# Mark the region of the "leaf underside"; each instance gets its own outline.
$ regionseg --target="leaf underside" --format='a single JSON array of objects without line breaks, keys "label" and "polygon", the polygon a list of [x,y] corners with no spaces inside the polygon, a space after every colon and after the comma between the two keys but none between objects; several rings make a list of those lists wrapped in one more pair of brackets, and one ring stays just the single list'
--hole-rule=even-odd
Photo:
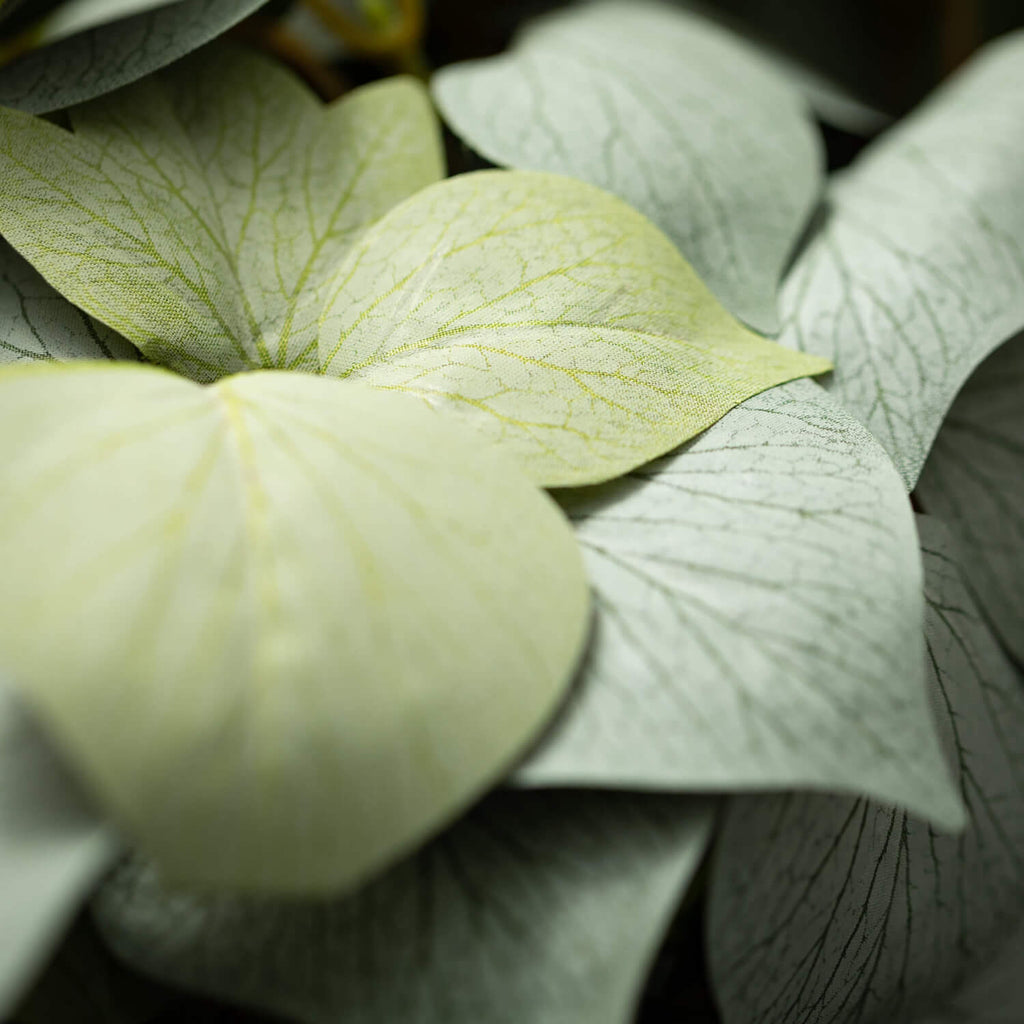
[{"label": "leaf underside", "polygon": [[936,522],[920,518],[926,577],[928,654],[936,712],[972,824],[964,834],[945,835],[900,810],[862,800],[809,794],[735,798],[727,814],[712,870],[709,935],[711,969],[725,1024],[787,1024],[800,1019],[836,1024],[913,1020],[932,1003],[940,1007],[956,985],[984,969],[1024,913],[1024,692],[1021,676],[1002,652],[964,587],[949,539]]}]

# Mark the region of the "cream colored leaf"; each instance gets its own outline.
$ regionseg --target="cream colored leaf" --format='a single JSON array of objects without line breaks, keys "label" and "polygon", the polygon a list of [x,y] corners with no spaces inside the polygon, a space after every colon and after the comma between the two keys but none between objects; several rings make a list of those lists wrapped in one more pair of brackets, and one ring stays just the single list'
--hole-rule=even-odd
[{"label": "cream colored leaf", "polygon": [[0,657],[71,759],[139,847],[155,856],[169,876],[197,883],[254,889],[320,891],[352,885],[424,839],[497,779],[550,713],[572,674],[586,626],[587,591],[575,540],[557,508],[508,464],[410,400],[302,374],[250,373],[204,389],[160,370],[129,365],[33,365],[0,372],[0,558],[6,577],[0,593]]},{"label": "cream colored leaf", "polygon": [[591,483],[614,477],[673,448],[703,430],[743,400],[778,383],[829,369],[823,359],[800,360],[740,325],[717,302],[668,239],[640,214],[608,193],[573,179],[536,172],[488,171],[454,177],[424,190],[394,209],[360,239],[340,271],[321,326],[322,372],[413,394],[463,420],[516,455],[531,477],[547,487]]},{"label": "cream colored leaf", "polygon": [[285,70],[261,57],[230,48],[200,53],[151,78],[72,111],[73,135],[47,122],[12,111],[0,111],[0,229],[60,293],[134,342],[148,357],[201,380],[252,367],[317,369],[316,325],[323,301],[323,287],[361,231],[403,198],[442,175],[436,125],[423,88],[409,78],[390,79],[361,89],[326,109]]}]

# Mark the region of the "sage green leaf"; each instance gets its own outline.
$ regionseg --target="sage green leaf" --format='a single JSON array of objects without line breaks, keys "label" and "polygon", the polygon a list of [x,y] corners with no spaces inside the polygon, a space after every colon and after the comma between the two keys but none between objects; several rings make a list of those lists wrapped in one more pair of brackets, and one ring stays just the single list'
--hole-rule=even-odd
[{"label": "sage green leaf", "polygon": [[59,295],[15,250],[0,239],[0,364],[30,360],[114,359],[135,360],[139,355],[132,345],[104,325],[85,314]]},{"label": "sage green leaf", "polygon": [[1024,186],[1019,170],[1024,162],[1024,33],[993,43],[915,113],[868,148],[852,167],[832,180],[824,222],[788,276],[781,300],[785,322],[782,343],[833,358],[837,366],[830,389],[879,438],[911,488],[915,484],[937,431],[954,398],[977,363],[1024,325]]},{"label": "sage green leaf", "polygon": [[516,776],[520,785],[602,785],[706,790],[795,787],[837,789],[902,804],[948,827],[962,824],[963,812],[939,748],[927,699],[923,660],[921,574],[913,517],[898,475],[876,441],[815,384],[801,380],[750,399],[693,442],[664,459],[609,484],[560,495],[583,551],[597,611],[594,633],[577,687],[559,719]]},{"label": "sage green leaf", "polygon": [[650,217],[675,243],[726,308],[764,332],[777,330],[776,288],[786,260],[818,196],[822,180],[821,144],[802,99],[770,62],[736,36],[694,14],[639,0],[616,0],[574,7],[532,23],[506,55],[442,68],[433,78],[432,90],[445,119],[468,144],[495,164],[568,174],[610,190]]},{"label": "sage green leaf", "polygon": [[0,555],[7,583],[0,591],[0,657],[109,812],[173,879],[254,890],[322,891],[354,884],[433,832],[500,776],[550,713],[572,675],[587,625],[587,589],[575,540],[557,507],[504,460],[410,400],[303,374],[249,373],[205,389],[156,368],[81,363],[10,368],[0,374]]},{"label": "sage green leaf", "polygon": [[85,897],[117,856],[117,841],[111,830],[99,819],[13,691],[0,684],[0,905],[3,915],[3,937],[0,943],[0,1018],[6,1019]]},{"label": "sage green leaf", "polygon": [[1024,682],[997,644],[963,584],[948,539],[937,523],[922,517],[921,526],[928,606],[927,633],[934,706],[972,823],[966,833],[941,835],[927,824],[889,806],[835,796],[800,794],[737,797],[728,809],[711,870],[709,933],[711,973],[725,1024],[789,1024],[800,1019],[825,1024],[910,1021],[933,1003],[940,1005],[961,982],[984,968],[1024,915]]},{"label": "sage green leaf", "polygon": [[259,8],[266,0],[170,0],[164,4],[76,34],[26,54],[0,69],[0,105],[40,114],[78,104],[142,78],[199,48]]},{"label": "sage green leaf", "polygon": [[702,858],[710,834],[711,805],[688,798],[585,792],[521,793],[500,792],[416,854],[352,896],[331,903],[205,898],[166,886],[148,864],[129,862],[103,889],[94,905],[101,927],[116,952],[137,967],[177,984],[285,1015],[304,1024],[614,1024],[629,1024],[656,947]]},{"label": "sage green leaf", "polygon": [[976,597],[1006,647],[1024,665],[1024,400],[1024,335],[1001,346],[979,367],[957,398],[938,435],[917,487],[917,495],[924,508],[948,525],[962,554],[963,571]]},{"label": "sage green leaf", "polygon": [[45,15],[33,30],[35,46],[45,46],[88,30],[176,3],[179,0],[64,0],[59,5]]},{"label": "sage green leaf", "polygon": [[640,214],[609,193],[570,178],[537,172],[484,171],[448,179],[420,192],[391,211],[359,239],[339,272],[320,327],[320,358],[324,373],[411,393],[457,417],[516,455],[531,477],[544,486],[576,485],[609,479],[666,452],[706,428],[741,401],[780,382],[829,369],[826,361],[792,361],[792,353],[746,330],[717,303],[669,240]]},{"label": "sage green leaf", "polygon": [[74,133],[17,111],[0,111],[0,230],[61,293],[135,343],[149,358],[202,380],[257,366],[294,369],[317,369],[317,326],[326,284],[359,233],[397,202],[442,175],[436,124],[423,88],[407,77],[366,86],[327,109],[285,69],[257,55],[228,49],[201,53],[133,86],[72,111]]}]

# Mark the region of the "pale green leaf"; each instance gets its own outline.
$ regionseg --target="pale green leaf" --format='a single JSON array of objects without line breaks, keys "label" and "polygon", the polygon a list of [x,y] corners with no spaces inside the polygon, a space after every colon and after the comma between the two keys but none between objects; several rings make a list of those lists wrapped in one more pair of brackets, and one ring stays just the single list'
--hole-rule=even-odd
[{"label": "pale green leaf", "polygon": [[287,1015],[310,1024],[629,1024],[655,949],[702,858],[710,833],[710,805],[687,798],[584,792],[542,793],[500,792],[411,858],[349,898],[330,903],[206,899],[164,886],[151,867],[135,861],[116,874],[93,906],[113,948],[137,967],[184,986]]},{"label": "pale green leaf", "polygon": [[317,324],[328,281],[360,232],[397,202],[443,174],[436,124],[423,88],[410,78],[395,78],[360,89],[327,109],[283,68],[244,50],[224,49],[201,53],[152,78],[72,111],[73,133],[23,113],[0,110],[0,229],[54,286],[72,301],[134,342],[151,359],[203,380],[255,366],[317,369]]},{"label": "pale green leaf", "polygon": [[[133,82],[197,49],[258,9],[267,0],[174,0],[107,24],[102,24],[26,54],[0,70],[0,105],[41,113],[80,103]],[[141,5],[145,0],[121,0]]]},{"label": "pale green leaf", "polygon": [[0,903],[3,924],[0,939],[0,1018],[6,1018],[59,939],[62,931],[102,874],[116,859],[118,844],[112,830],[99,819],[15,694],[5,685],[0,685]]},{"label": "pale green leaf", "polygon": [[939,517],[949,526],[963,555],[963,571],[980,604],[1009,650],[1024,665],[1024,335],[1003,345],[981,365],[962,390],[942,426],[918,484],[917,495],[925,510]]},{"label": "pale green leaf", "polygon": [[581,784],[706,790],[795,787],[837,789],[902,804],[949,826],[962,823],[962,810],[943,761],[927,702],[923,660],[921,575],[913,516],[892,463],[868,433],[812,383],[801,380],[750,399],[681,451],[610,484],[564,494],[560,502],[574,523],[595,595],[596,627],[578,685],[559,720],[516,776],[521,785]]},{"label": "pale green leaf", "polygon": [[933,701],[972,824],[958,835],[939,834],[926,823],[888,806],[842,797],[799,794],[736,797],[727,813],[711,870],[709,943],[711,971],[725,1024],[785,1024],[812,1020],[819,1024],[888,1024],[911,1020],[987,965],[1024,915],[1024,680],[999,648],[964,587],[947,537],[934,521],[921,518],[928,612],[926,627]]},{"label": "pale green leaf", "polygon": [[32,360],[112,359],[137,360],[138,354],[131,344],[104,325],[94,320],[59,295],[15,250],[0,239],[0,364]]},{"label": "pale green leaf", "polygon": [[744,328],[717,303],[670,241],[640,214],[609,193],[570,178],[537,172],[486,171],[454,177],[424,190],[390,212],[361,238],[340,270],[320,328],[321,362],[324,372],[410,393],[461,419],[516,455],[533,479],[546,486],[576,485],[612,478],[671,449],[706,428],[741,401],[776,384],[829,368],[825,361],[792,362],[791,353]]},{"label": "pale green leaf", "polygon": [[994,43],[916,113],[882,137],[832,182],[823,223],[787,278],[783,293],[784,343],[835,359],[832,392],[876,435],[896,463],[909,488],[914,485],[947,409],[977,363],[1024,325],[1024,120],[1024,33]]},{"label": "pale green leaf", "polygon": [[445,118],[469,145],[499,165],[569,174],[610,190],[650,217],[673,241],[727,308],[764,332],[777,329],[776,290],[785,262],[818,196],[822,179],[821,143],[800,96],[770,62],[736,36],[695,14],[637,0],[618,0],[575,7],[534,22],[506,55],[443,68],[433,79],[433,93]]},{"label": "pale green leaf", "polygon": [[7,584],[0,590],[0,657],[114,818],[171,876],[206,885],[316,892],[353,884],[425,838],[501,776],[551,712],[572,674],[587,624],[587,591],[576,543],[559,510],[508,463],[414,401],[303,374],[247,373],[206,389],[154,368],[81,364],[20,366],[0,373],[0,554]]}]

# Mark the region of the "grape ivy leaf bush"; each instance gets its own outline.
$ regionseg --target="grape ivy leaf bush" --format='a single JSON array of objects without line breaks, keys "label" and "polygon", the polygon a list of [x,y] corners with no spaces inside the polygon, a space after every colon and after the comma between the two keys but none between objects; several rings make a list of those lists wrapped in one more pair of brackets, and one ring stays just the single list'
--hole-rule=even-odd
[{"label": "grape ivy leaf bush", "polygon": [[[589,620],[585,576],[569,522],[539,487],[600,483],[676,447],[754,393],[829,366],[824,359],[785,350],[746,329],[719,306],[669,240],[624,202],[579,181],[543,174],[491,172],[439,181],[438,133],[421,86],[405,78],[367,86],[326,111],[280,68],[237,50],[205,53],[69,113],[70,129],[10,108],[0,113],[1,217],[18,300],[56,288],[83,312],[72,323],[93,356],[100,322],[134,344],[147,364],[54,361],[52,347],[28,345],[40,331],[27,301],[18,302],[5,359],[18,364],[1,374],[7,575],[2,661],[99,803],[169,877],[196,885],[289,894],[349,889],[423,841],[493,784],[548,717],[571,679]],[[612,820],[640,846],[608,851],[608,872],[624,874],[624,895],[602,886],[588,915],[644,905],[633,932],[593,955],[618,961],[616,1003],[628,1004],[667,916],[699,860],[709,828],[706,806],[667,816],[662,800],[633,824],[621,800],[595,800],[582,822]],[[576,895],[593,883],[566,870],[551,880]]]},{"label": "grape ivy leaf bush", "polygon": [[[42,530],[67,546],[45,555],[65,574],[75,534],[66,524],[67,497],[93,508],[97,540],[130,557],[150,497],[130,490],[117,459],[149,490],[167,448],[122,417],[131,404],[154,415],[151,396],[164,394],[171,428],[201,436],[209,423],[208,461],[181,486],[181,474],[157,481],[164,493],[194,493],[197,477],[232,488],[231,475],[212,472],[230,434],[250,473],[233,475],[268,542],[251,573],[296,558],[284,597],[296,602],[291,621],[334,622],[322,603],[339,602],[328,564],[339,543],[322,527],[339,434],[349,441],[350,406],[404,408],[426,435],[449,428],[476,460],[460,470],[485,504],[494,478],[527,506],[530,529],[561,522],[528,483],[557,487],[595,594],[593,634],[568,700],[552,726],[498,790],[447,830],[437,831],[505,770],[513,753],[462,766],[475,777],[462,796],[390,821],[412,830],[386,857],[373,849],[327,855],[319,889],[374,880],[328,899],[205,893],[195,883],[277,890],[311,888],[313,851],[299,847],[313,815],[297,813],[259,853],[191,831],[201,820],[228,832],[215,807],[260,836],[236,781],[254,770],[283,787],[294,784],[294,810],[337,810],[338,791],[251,743],[232,777],[232,748],[204,751],[225,787],[203,786],[193,747],[161,752],[148,778],[122,780],[118,762],[135,764],[146,738],[112,735],[124,698],[163,727],[170,710],[134,681],[189,678],[194,649],[170,635],[154,660],[153,603],[141,603],[145,642],[116,635],[121,593],[110,586],[80,623],[62,624],[60,649],[30,629],[0,635],[16,656],[13,677],[144,856],[116,874],[95,905],[110,941],[129,962],[197,989],[313,1021],[596,1021],[623,1024],[633,1009],[648,963],[707,846],[713,806],[686,793],[731,790],[816,790],[826,804],[904,824],[942,858],[942,879],[910,890],[904,848],[850,841],[825,814],[823,852],[849,853],[851,884],[830,890],[836,864],[824,868],[815,906],[861,916],[852,938],[828,929],[800,994],[809,1020],[866,1020],[894,1005],[906,1020],[985,957],[1001,936],[962,899],[957,921],[945,903],[978,863],[993,865],[991,895],[1011,920],[1023,887],[1018,865],[1001,839],[1020,830],[1001,722],[973,707],[971,746],[954,744],[948,775],[928,704],[928,687],[968,703],[975,693],[1016,706],[1007,660],[970,604],[986,605],[982,583],[936,582],[935,558],[924,590],[913,515],[905,494],[923,430],[875,437],[837,372],[832,397],[805,380],[766,390],[821,363],[788,366],[778,352],[725,317],[665,238],[608,193],[552,175],[552,170],[601,186],[649,214],[703,273],[712,290],[752,323],[772,323],[772,289],[821,187],[814,131],[794,94],[750,53],[691,17],[640,3],[582,9],[540,24],[527,36],[529,56],[441,72],[435,89],[451,125],[495,160],[529,170],[475,174],[432,184],[401,176],[417,163],[399,144],[367,180],[393,173],[399,182],[379,206],[359,199],[340,224],[319,205],[331,191],[325,114],[296,98],[288,118],[256,123],[289,89],[261,67],[248,109],[189,102],[193,83],[236,73],[238,64],[197,59],[69,114],[74,134],[24,115],[5,114],[3,230],[49,283],[29,279],[59,309],[58,291],[101,323],[206,389],[161,370],[32,367],[0,374],[21,439],[9,472],[24,507],[50,489],[38,523],[4,545],[14,565],[36,564]],[[986,290],[972,280],[958,292],[962,317],[939,345],[925,331],[930,321],[838,318],[848,344],[918,353],[930,386],[905,388],[905,419],[935,427],[974,364],[1021,324],[962,339]],[[800,907],[807,879],[769,871],[794,835],[771,833],[758,848],[721,841],[712,858],[711,911],[743,896],[740,917],[771,929],[774,905]],[[788,968],[793,945],[785,917],[758,963],[732,955],[744,937],[727,923],[709,936],[719,1002],[728,1021],[745,1024],[750,991],[767,996]],[[257,710],[270,740],[304,729],[330,705],[289,702],[285,674],[303,643],[273,632],[274,644],[259,646],[271,618],[236,612],[278,683]],[[554,644],[583,618],[536,602],[546,581],[564,574],[574,548],[521,564],[510,597],[523,621]],[[934,102],[930,116],[897,128],[868,155],[919,148],[941,165],[950,155],[929,127],[967,102],[955,84]],[[55,410],[94,409],[87,433],[119,422],[96,474],[68,475],[70,431]],[[946,279],[885,275],[851,299],[854,308],[905,309],[907,291],[928,307]],[[815,223],[782,290],[783,337],[794,349],[834,310],[803,320],[791,284],[821,260]],[[10,620],[25,623],[54,597],[73,608],[104,559],[77,552],[84,569],[59,594],[45,579],[11,602]],[[907,896],[899,909],[937,922],[934,933],[900,932],[892,914],[855,896],[880,872],[899,879]],[[1000,134],[967,189],[1007,222],[1013,212]],[[198,540],[178,547],[216,574],[206,535],[237,535],[239,513],[202,518],[190,536],[173,506],[156,528]],[[351,793],[350,813],[377,803],[397,747],[376,736]],[[1009,92],[1001,53],[981,59],[966,89],[976,104],[993,88],[1019,122],[1024,98]],[[545,708],[512,739],[521,748],[564,690],[577,659],[569,642],[546,684],[530,681]],[[568,94],[543,40],[549,30],[572,52],[574,119],[559,120]],[[771,898],[728,885],[728,868],[765,862]],[[765,218],[737,212],[773,169],[780,202]],[[749,293],[730,300],[731,259],[754,252]],[[880,187],[857,169],[827,188],[848,198]],[[327,114],[404,93],[400,82],[357,93]],[[851,975],[850,949],[870,950],[871,995]],[[444,667],[488,656],[488,636],[475,636]],[[669,74],[661,39],[705,75]],[[356,189],[364,162],[341,159],[343,196]],[[98,678],[122,643],[120,689]],[[209,686],[179,714],[208,719]],[[935,608],[945,599],[963,605],[936,633]],[[469,515],[450,523],[453,535],[481,542]],[[727,395],[751,366],[773,376]],[[1004,754],[990,762],[974,752],[997,734]],[[2,350],[12,362],[48,346],[23,344]],[[502,151],[486,151],[474,131],[495,132]],[[891,218],[919,195],[909,178]],[[934,245],[955,243],[931,212]],[[382,538],[393,523],[364,523],[366,537]],[[651,56],[626,67],[608,49]],[[996,505],[1006,499],[998,472],[988,484]],[[635,97],[661,96],[657,119]],[[842,257],[870,272],[873,254]],[[317,700],[338,699],[327,687],[308,685]],[[280,525],[301,517],[314,536]],[[26,313],[11,333],[32,334]]]}]

